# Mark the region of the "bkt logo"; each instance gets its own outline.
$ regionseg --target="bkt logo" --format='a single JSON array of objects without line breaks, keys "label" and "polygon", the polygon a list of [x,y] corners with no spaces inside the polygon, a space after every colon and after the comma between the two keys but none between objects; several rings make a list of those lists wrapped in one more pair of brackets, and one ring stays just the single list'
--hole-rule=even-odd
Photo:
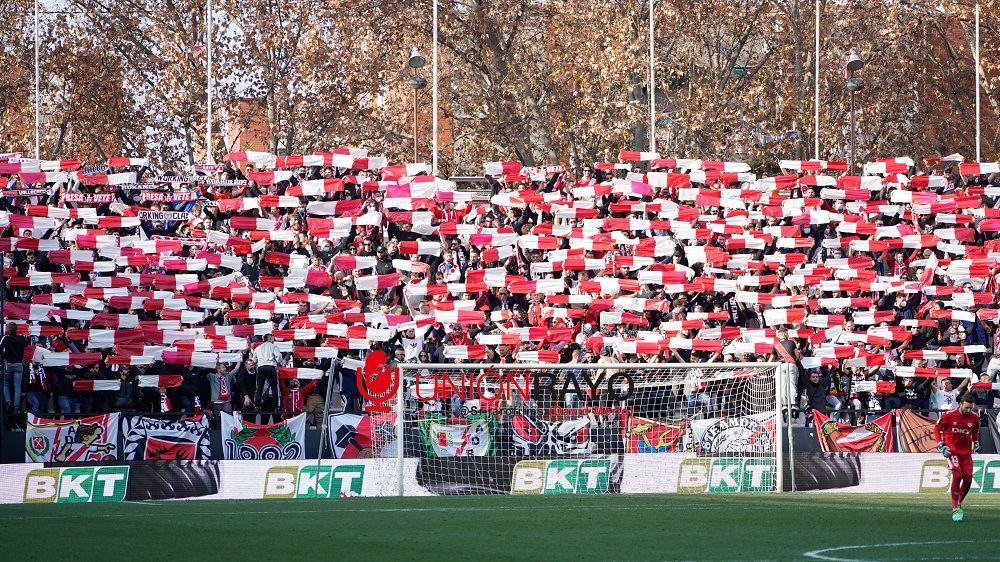
[{"label": "bkt logo", "polygon": [[677,491],[684,493],[719,492],[770,492],[774,490],[774,483],[775,464],[772,458],[729,458],[707,459],[684,459],[679,468]]},{"label": "bkt logo", "polygon": [[121,502],[126,494],[129,470],[128,466],[106,466],[104,467],[52,468],[31,470],[26,477],[23,499],[25,503],[74,503],[97,502]]},{"label": "bkt logo", "polygon": [[513,470],[511,494],[599,494],[608,492],[610,472],[610,459],[585,459],[583,460],[550,460],[522,461],[517,463]]},{"label": "bkt logo", "polygon": [[[951,477],[952,473],[945,459],[926,460],[922,466],[919,492],[941,492],[950,490]],[[1000,493],[1000,460],[991,460],[973,459],[973,481],[969,492]]]},{"label": "bkt logo", "polygon": [[364,465],[321,466],[317,477],[317,466],[279,466],[270,468],[266,475],[263,498],[310,498],[317,497],[322,498],[356,496],[361,496],[365,469]]}]

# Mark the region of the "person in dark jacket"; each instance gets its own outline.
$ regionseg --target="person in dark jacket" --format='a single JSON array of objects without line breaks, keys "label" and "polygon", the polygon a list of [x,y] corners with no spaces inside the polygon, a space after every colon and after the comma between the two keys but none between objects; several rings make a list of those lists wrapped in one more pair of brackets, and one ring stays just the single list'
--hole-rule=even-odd
[{"label": "person in dark jacket", "polygon": [[253,398],[255,393],[257,372],[256,362],[251,358],[244,359],[243,367],[238,371],[234,385],[234,407],[236,411],[254,411]]},{"label": "person in dark jacket", "polygon": [[28,403],[28,411],[32,414],[38,416],[42,416],[45,412],[50,392],[48,376],[41,364],[34,362],[28,366],[24,387]]},{"label": "person in dark jacket", "polygon": [[362,398],[358,388],[356,371],[352,369],[345,367],[342,362],[337,362],[334,368],[335,373],[334,378],[339,377],[340,382],[341,394],[344,404],[343,411],[349,413],[356,413],[361,411],[361,404]]},{"label": "person in dark jacket", "polygon": [[3,393],[6,412],[19,409],[21,398],[21,389],[24,370],[23,355],[28,342],[26,338],[16,334],[16,324],[8,323],[6,334],[0,340],[0,353],[2,353],[4,363],[3,376]]},{"label": "person in dark jacket", "polygon": [[[87,390],[82,391],[78,391],[78,397],[80,409],[80,413],[84,415],[92,415],[98,413],[105,413],[102,408],[103,396],[98,396],[98,392]],[[106,380],[105,370],[100,363],[85,366],[79,371],[80,375],[76,380]]]},{"label": "person in dark jacket", "polygon": [[828,374],[821,374],[818,370],[813,370],[809,374],[807,379],[804,384],[804,389],[806,401],[806,408],[807,416],[805,422],[807,427],[813,422],[813,410],[825,411],[827,403],[827,398],[831,384],[831,376]]},{"label": "person in dark jacket", "polygon": [[75,414],[79,403],[79,393],[74,389],[73,382],[79,379],[85,372],[78,369],[62,368],[54,368],[54,393],[56,401],[59,407],[59,412],[65,415],[64,418]]},{"label": "person in dark jacket", "polygon": [[112,407],[113,411],[121,412],[124,411],[138,411],[139,393],[138,378],[129,365],[121,365],[117,373],[120,380],[121,385],[118,391],[114,392]]},{"label": "person in dark jacket", "polygon": [[204,382],[203,378],[196,374],[189,368],[182,366],[174,366],[179,368],[182,379],[178,400],[176,406],[182,411],[190,415],[201,408],[201,386],[198,382]]}]

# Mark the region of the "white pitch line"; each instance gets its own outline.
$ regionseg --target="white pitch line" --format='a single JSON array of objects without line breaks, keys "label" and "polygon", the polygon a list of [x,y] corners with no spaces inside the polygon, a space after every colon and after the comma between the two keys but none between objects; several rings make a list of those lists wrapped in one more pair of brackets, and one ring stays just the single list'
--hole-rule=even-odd
[{"label": "white pitch line", "polygon": [[804,553],[805,557],[833,562],[864,562],[868,560],[900,561],[913,560],[923,561],[944,560],[962,560],[995,559],[995,557],[983,558],[971,558],[967,556],[960,556],[956,558],[929,557],[923,558],[896,558],[890,559],[878,558],[874,559],[868,558],[843,558],[825,555],[825,553],[847,550],[852,550],[906,546],[938,545],[945,544],[964,544],[980,542],[1000,542],[1000,539],[988,539],[986,540],[960,540],[938,541],[922,541],[853,545],[848,545],[815,550]]},{"label": "white pitch line", "polygon": [[[327,513],[386,513],[401,512],[405,513],[462,512],[525,511],[557,510],[564,511],[564,506],[541,507],[537,506],[510,506],[482,507],[446,507],[424,508],[382,508],[299,510],[273,510],[241,511],[233,515],[256,514],[271,515]],[[0,520],[30,520],[100,518],[141,517],[174,517],[221,515],[217,512],[151,512],[147,513],[95,514],[71,514],[47,516],[18,516]],[[693,508],[689,506],[612,506],[600,508],[603,510],[620,511],[651,510],[683,510],[688,511]],[[696,509],[733,511],[733,506],[700,506]]]}]

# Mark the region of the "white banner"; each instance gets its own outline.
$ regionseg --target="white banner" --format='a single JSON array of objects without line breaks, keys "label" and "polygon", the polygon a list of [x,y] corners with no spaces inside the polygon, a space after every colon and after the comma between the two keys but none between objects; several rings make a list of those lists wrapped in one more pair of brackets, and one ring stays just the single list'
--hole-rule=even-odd
[{"label": "white banner", "polygon": [[305,446],[306,414],[304,413],[276,424],[262,425],[243,421],[239,413],[221,413],[221,423],[224,459],[229,460],[292,460],[305,458]]},{"label": "white banner", "polygon": [[186,212],[156,211],[138,211],[138,217],[140,220],[147,221],[161,220],[168,221],[184,221],[190,219],[190,214]]},{"label": "white banner", "polygon": [[114,460],[121,458],[117,449],[119,413],[103,415],[70,420],[56,420],[43,418],[28,414],[28,423],[25,435],[25,446],[26,462],[88,462]]}]

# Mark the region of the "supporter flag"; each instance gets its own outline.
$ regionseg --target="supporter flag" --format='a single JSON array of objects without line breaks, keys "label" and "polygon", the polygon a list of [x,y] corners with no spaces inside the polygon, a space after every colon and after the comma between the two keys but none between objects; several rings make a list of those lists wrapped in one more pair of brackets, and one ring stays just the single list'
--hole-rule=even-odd
[{"label": "supporter flag", "polygon": [[1000,383],[981,382],[971,383],[970,388],[973,389],[1000,391]]},{"label": "supporter flag", "polygon": [[512,455],[519,456],[552,455],[576,455],[589,453],[591,438],[591,429],[589,416],[552,422],[538,418],[515,414],[510,420],[512,441]]},{"label": "supporter flag", "polygon": [[619,159],[623,162],[641,161],[660,160],[660,155],[656,152],[650,152],[628,151],[622,150],[619,154]]},{"label": "supporter flag", "polygon": [[182,382],[182,375],[139,375],[139,386],[156,388],[161,387],[179,387]]},{"label": "supporter flag", "polygon": [[496,426],[495,417],[479,415],[467,419],[456,419],[448,420],[442,413],[427,413],[419,423],[420,437],[427,457],[492,456],[496,454],[495,438]]},{"label": "supporter flag", "polygon": [[120,387],[120,380],[77,380],[73,382],[73,388],[77,391],[117,391]]},{"label": "supporter flag", "polygon": [[930,257],[927,261],[925,268],[925,270],[921,276],[920,283],[920,290],[933,284],[934,277],[938,266],[938,260],[936,254],[932,252]]},{"label": "supporter flag", "polygon": [[197,416],[178,420],[161,420],[140,416],[126,416],[122,418],[122,429],[124,436],[123,460],[207,460],[211,458],[209,426],[209,421],[206,415],[202,414]]},{"label": "supporter flag", "polygon": [[119,412],[98,416],[88,417],[72,420],[56,420],[43,418],[28,414],[25,441],[26,462],[92,462],[118,459],[117,441],[119,424]]},{"label": "supporter flag", "polygon": [[395,456],[394,446],[396,437],[395,414],[379,414],[363,415],[347,413],[331,414],[328,419],[329,440],[333,449],[334,457],[339,459],[354,458],[367,458],[387,456]]},{"label": "supporter flag", "polygon": [[744,455],[750,453],[773,453],[776,449],[776,436],[778,435],[773,414],[764,413],[747,416],[733,416],[711,419],[695,419],[690,421],[690,434],[698,455],[719,454],[733,454]]},{"label": "supporter flag", "polygon": [[305,442],[306,414],[304,413],[276,424],[265,425],[255,424],[243,421],[241,414],[237,413],[221,413],[221,420],[224,460],[300,460],[305,458]]},{"label": "supporter flag", "polygon": [[688,425],[687,420],[661,421],[649,418],[635,417],[630,417],[622,421],[623,436],[626,440],[628,453],[654,453],[677,452],[681,449],[683,436],[687,433]]},{"label": "supporter flag", "polygon": [[901,450],[905,452],[922,453],[937,453],[937,446],[933,435],[934,421],[909,409],[901,411],[897,410],[897,424]]},{"label": "supporter flag", "polygon": [[892,413],[888,413],[867,424],[859,426],[852,426],[833,421],[820,411],[813,411],[817,433],[821,448],[827,452],[894,452],[894,444],[892,430]]}]

